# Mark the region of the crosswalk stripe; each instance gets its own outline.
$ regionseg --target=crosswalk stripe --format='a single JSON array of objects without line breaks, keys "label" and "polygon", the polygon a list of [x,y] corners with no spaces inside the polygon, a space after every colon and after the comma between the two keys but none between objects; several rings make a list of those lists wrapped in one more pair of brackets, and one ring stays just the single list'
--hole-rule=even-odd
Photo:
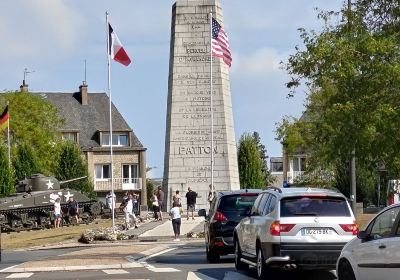
[{"label": "crosswalk stripe", "polygon": [[24,278],[28,278],[34,274],[32,273],[15,273],[11,274],[5,278],[11,278],[9,279],[13,278],[17,279]]},{"label": "crosswalk stripe", "polygon": [[109,274],[127,274],[130,272],[120,269],[111,269],[109,270],[102,270],[104,273]]},{"label": "crosswalk stripe", "polygon": [[157,268],[153,267],[155,268],[148,268],[148,270],[155,272],[178,272],[181,271],[173,268]]}]

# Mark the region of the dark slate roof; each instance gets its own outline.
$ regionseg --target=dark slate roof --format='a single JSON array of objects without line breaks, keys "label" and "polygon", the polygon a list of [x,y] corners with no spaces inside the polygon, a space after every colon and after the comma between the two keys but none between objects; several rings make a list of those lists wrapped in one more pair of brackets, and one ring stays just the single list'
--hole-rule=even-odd
[{"label": "dark slate roof", "polygon": [[[82,105],[80,102],[80,92],[71,93],[51,92],[38,92],[31,94],[36,94],[41,96],[46,99],[58,108],[60,114],[65,120],[65,124],[62,130],[67,131],[79,131],[79,143],[82,149],[88,149],[100,147],[98,131],[109,131],[109,99],[107,93],[88,93],[88,105]],[[131,131],[131,144],[130,148],[143,149],[143,146],[117,109],[112,103],[113,132],[120,132]]]}]

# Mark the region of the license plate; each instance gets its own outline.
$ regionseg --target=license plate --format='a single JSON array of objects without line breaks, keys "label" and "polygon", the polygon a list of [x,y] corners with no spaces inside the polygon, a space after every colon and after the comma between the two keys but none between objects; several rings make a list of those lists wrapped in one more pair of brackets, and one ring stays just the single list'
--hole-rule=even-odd
[{"label": "license plate", "polygon": [[305,229],[304,231],[305,235],[329,235],[331,234],[331,230],[329,229]]}]

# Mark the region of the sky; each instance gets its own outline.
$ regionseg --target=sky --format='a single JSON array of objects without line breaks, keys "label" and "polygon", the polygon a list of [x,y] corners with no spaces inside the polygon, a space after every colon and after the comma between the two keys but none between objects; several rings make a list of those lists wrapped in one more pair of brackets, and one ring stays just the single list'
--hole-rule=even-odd
[{"label": "sky", "polygon": [[[106,20],[105,11],[110,12],[110,22],[133,62],[128,68],[116,63],[112,63],[112,100],[147,150],[147,166],[153,168],[147,176],[151,178],[162,178],[163,170],[168,84],[169,55],[172,5],[176,1],[168,0],[0,0],[0,35],[2,39],[0,46],[0,90],[17,90],[22,83],[24,68],[31,72],[25,78],[31,91],[75,92],[85,78],[84,61],[87,65],[86,79],[89,92],[106,92],[107,86]],[[281,156],[281,145],[275,138],[276,124],[286,115],[300,117],[304,107],[305,92],[301,90],[294,98],[287,98],[289,91],[284,84],[290,79],[280,65],[290,54],[294,54],[296,45],[303,46],[297,28],[318,29],[323,25],[317,18],[316,8],[324,10],[339,10],[343,0],[220,0],[223,9],[225,30],[228,34],[233,60],[230,75],[232,101],[236,140],[245,132],[258,131],[269,156]]]}]

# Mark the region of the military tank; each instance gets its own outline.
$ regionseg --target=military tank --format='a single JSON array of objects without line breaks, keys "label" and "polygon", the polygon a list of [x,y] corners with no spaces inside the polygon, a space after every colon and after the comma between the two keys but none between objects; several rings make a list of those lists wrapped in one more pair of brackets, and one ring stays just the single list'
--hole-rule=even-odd
[{"label": "military tank", "polygon": [[33,229],[39,229],[48,228],[52,226],[54,219],[54,203],[57,198],[60,198],[62,213],[62,218],[63,224],[71,224],[68,214],[67,203],[71,196],[78,202],[80,223],[89,223],[97,216],[101,214],[103,207],[101,203],[88,197],[77,190],[60,188],[62,184],[86,178],[86,177],[75,178],[67,181],[59,181],[53,177],[48,177],[41,174],[33,174],[30,178],[20,181],[16,186],[16,193],[0,199],[0,226],[2,231],[19,231]]}]

